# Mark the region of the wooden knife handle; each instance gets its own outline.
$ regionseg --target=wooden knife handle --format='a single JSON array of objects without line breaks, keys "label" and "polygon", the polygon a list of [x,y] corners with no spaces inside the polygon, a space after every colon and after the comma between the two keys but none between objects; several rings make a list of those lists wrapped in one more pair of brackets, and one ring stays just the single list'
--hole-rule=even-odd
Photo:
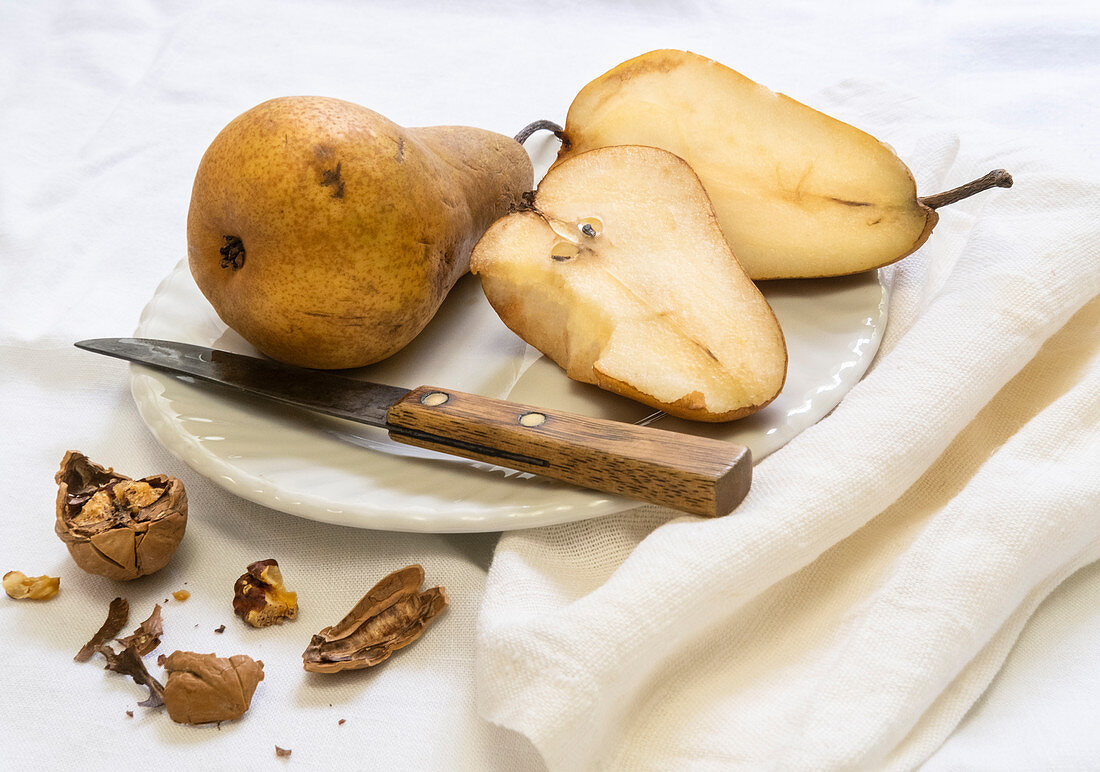
[{"label": "wooden knife handle", "polygon": [[390,435],[395,441],[546,476],[586,487],[706,516],[725,515],[745,497],[751,481],[751,453],[746,447],[722,441],[522,405],[446,389],[423,386],[413,390],[389,409],[387,419]]}]

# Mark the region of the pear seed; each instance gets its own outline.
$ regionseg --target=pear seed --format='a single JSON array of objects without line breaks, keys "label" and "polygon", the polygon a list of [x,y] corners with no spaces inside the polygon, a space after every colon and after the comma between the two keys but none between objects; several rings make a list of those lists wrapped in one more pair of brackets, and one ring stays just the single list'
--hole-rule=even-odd
[{"label": "pear seed", "polygon": [[567,261],[577,256],[580,250],[579,246],[570,242],[563,241],[555,244],[551,251],[551,258],[557,261]]},{"label": "pear seed", "polygon": [[579,229],[586,237],[594,238],[600,235],[603,229],[603,223],[598,217],[590,217],[581,220],[578,224]]}]

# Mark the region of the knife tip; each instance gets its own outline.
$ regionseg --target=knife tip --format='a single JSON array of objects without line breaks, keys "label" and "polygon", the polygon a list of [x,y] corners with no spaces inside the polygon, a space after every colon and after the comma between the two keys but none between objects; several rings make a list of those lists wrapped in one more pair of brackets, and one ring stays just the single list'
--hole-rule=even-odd
[{"label": "knife tip", "polygon": [[119,338],[103,338],[87,339],[74,342],[73,345],[78,348],[85,350],[97,352],[101,352],[115,348],[121,345],[130,344],[136,344],[141,342],[145,339],[129,338]]},{"label": "knife tip", "polygon": [[73,344],[76,348],[94,353],[116,356],[124,351],[128,345],[138,343],[138,339],[128,338],[97,338],[77,341]]}]

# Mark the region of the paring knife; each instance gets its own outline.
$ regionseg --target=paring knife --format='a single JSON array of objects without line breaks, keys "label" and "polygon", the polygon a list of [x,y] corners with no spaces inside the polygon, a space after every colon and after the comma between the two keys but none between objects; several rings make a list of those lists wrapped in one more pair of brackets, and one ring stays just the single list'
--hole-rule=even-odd
[{"label": "paring knife", "polygon": [[746,447],[722,441],[522,405],[442,388],[423,386],[410,390],[179,342],[131,338],[105,338],[76,342],[79,348],[206,381],[304,409],[387,429],[391,438],[399,442],[545,476],[582,486],[705,516],[726,515],[746,496],[751,480],[751,453]]}]

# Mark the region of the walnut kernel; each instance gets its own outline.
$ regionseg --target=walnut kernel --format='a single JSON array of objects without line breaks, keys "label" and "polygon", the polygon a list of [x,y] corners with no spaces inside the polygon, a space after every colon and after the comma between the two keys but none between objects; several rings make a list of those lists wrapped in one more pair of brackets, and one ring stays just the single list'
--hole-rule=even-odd
[{"label": "walnut kernel", "polygon": [[115,509],[111,502],[110,496],[104,489],[95,493],[81,508],[77,514],[70,521],[73,526],[88,527],[106,520],[113,516]]},{"label": "walnut kernel", "polygon": [[116,484],[113,489],[114,495],[117,502],[131,512],[137,512],[141,509],[150,505],[159,499],[163,493],[163,489],[155,488],[146,482],[128,480]]},{"label": "walnut kernel", "polygon": [[286,589],[281,572],[275,559],[255,561],[247,567],[247,571],[235,582],[233,604],[234,612],[247,623],[255,627],[264,627],[295,619],[298,613],[297,594]]},{"label": "walnut kernel", "polygon": [[5,574],[2,581],[5,592],[13,599],[46,600],[58,595],[60,578],[45,575],[34,577],[28,577],[20,571],[10,571]]}]

